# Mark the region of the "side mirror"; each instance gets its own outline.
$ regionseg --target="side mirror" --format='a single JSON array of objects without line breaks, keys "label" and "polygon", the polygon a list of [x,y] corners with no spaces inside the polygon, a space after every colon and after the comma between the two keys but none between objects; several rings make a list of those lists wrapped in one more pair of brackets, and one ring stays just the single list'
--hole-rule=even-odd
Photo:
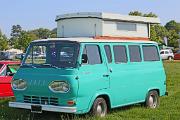
[{"label": "side mirror", "polygon": [[86,54],[82,54],[82,63],[87,63],[88,62],[88,58]]}]

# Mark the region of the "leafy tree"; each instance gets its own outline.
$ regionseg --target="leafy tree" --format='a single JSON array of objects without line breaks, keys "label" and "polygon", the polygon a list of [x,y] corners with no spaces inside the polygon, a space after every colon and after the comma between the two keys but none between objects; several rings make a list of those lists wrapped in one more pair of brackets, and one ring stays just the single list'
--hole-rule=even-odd
[{"label": "leafy tree", "polygon": [[167,30],[175,30],[177,34],[178,33],[180,32],[180,24],[173,20],[172,20],[168,22],[165,26]]},{"label": "leafy tree", "polygon": [[20,35],[22,30],[22,27],[19,25],[13,25],[11,31],[11,38],[9,39],[9,43],[12,47],[14,45],[16,41],[18,41]]},{"label": "leafy tree", "polygon": [[153,17],[157,18],[158,16],[155,14],[151,12],[147,14],[144,14],[138,11],[133,11],[129,12],[129,15],[133,16],[137,16],[148,17]]},{"label": "leafy tree", "polygon": [[51,31],[48,29],[42,28],[38,28],[40,29],[36,29],[31,31],[30,32],[34,34],[39,38],[37,39],[42,39],[49,38],[51,35]]},{"label": "leafy tree", "polygon": [[134,16],[142,16],[142,13],[138,11],[131,11],[129,14],[129,15]]},{"label": "leafy tree", "polygon": [[175,48],[179,47],[178,44],[178,39],[180,38],[178,34],[177,34],[175,30],[169,30],[169,33],[167,39],[168,37],[168,46],[175,47]]},{"label": "leafy tree", "polygon": [[50,37],[52,38],[56,38],[57,36],[57,28],[55,28],[51,30],[51,33]]},{"label": "leafy tree", "polygon": [[29,44],[32,40],[37,39],[37,37],[33,34],[29,32],[23,31],[22,30],[19,36],[19,40],[15,42],[15,43],[14,47],[18,49],[20,49],[24,51],[26,50]]},{"label": "leafy tree", "polygon": [[158,25],[151,25],[151,38],[150,39],[159,43],[159,44],[163,44],[164,40],[165,39],[163,38],[168,36],[168,32],[166,28],[163,26],[156,24]]},{"label": "leafy tree", "polygon": [[0,50],[4,51],[2,50],[7,50],[8,48],[8,40],[6,36],[2,34],[1,30],[0,33]]},{"label": "leafy tree", "polygon": [[142,15],[144,16],[142,17],[152,17],[156,18],[159,17],[155,14],[151,12],[147,14]]}]

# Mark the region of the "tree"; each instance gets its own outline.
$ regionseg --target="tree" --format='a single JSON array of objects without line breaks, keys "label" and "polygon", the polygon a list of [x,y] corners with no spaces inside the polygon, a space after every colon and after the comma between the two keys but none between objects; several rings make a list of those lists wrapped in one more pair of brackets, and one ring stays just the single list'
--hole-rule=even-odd
[{"label": "tree", "polygon": [[133,16],[137,16],[148,17],[153,17],[157,18],[158,16],[155,14],[151,12],[146,14],[144,14],[138,11],[133,11],[129,12],[129,15]]},{"label": "tree", "polygon": [[33,34],[29,32],[23,31],[22,30],[19,36],[19,40],[15,42],[14,47],[18,49],[20,49],[24,51],[26,51],[27,48],[29,44],[32,40],[36,39],[36,36]]},{"label": "tree", "polygon": [[8,40],[6,36],[2,34],[1,30],[0,33],[0,50],[4,51],[2,50],[7,50],[8,48]]},{"label": "tree", "polygon": [[168,32],[166,28],[163,26],[156,24],[158,25],[151,25],[151,38],[150,39],[159,43],[159,44],[163,44],[164,40],[165,39],[163,38],[168,36]]},{"label": "tree", "polygon": [[147,14],[142,15],[144,16],[142,17],[152,17],[156,18],[159,17],[155,14],[151,12]]},{"label": "tree", "polygon": [[16,41],[18,41],[20,35],[22,30],[22,27],[19,25],[13,25],[11,31],[11,38],[9,39],[9,43],[12,47],[14,45]]},{"label": "tree", "polygon": [[177,34],[178,33],[180,32],[180,24],[173,20],[172,20],[168,22],[165,26],[167,30],[175,30]]},{"label": "tree", "polygon": [[178,34],[177,34],[175,30],[169,30],[169,33],[167,39],[168,37],[168,46],[175,47],[175,48],[179,47],[178,44],[178,39],[180,38]]},{"label": "tree", "polygon": [[128,13],[130,14],[128,15],[135,16],[142,16],[142,13],[138,11],[132,11]]},{"label": "tree", "polygon": [[50,37],[52,38],[56,38],[57,36],[57,28],[55,28],[51,30],[51,33]]},{"label": "tree", "polygon": [[31,31],[30,32],[34,34],[39,38],[37,39],[42,39],[49,38],[51,35],[51,31],[49,29],[43,28],[38,28],[40,29],[36,29]]}]

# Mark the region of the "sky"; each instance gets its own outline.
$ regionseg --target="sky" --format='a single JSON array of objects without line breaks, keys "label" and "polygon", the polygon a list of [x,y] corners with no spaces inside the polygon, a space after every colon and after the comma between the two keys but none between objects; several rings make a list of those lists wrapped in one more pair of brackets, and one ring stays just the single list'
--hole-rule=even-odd
[{"label": "sky", "polygon": [[101,12],[116,13],[125,15],[129,13],[131,11],[137,10],[143,13],[147,13],[152,12],[159,16],[161,20],[162,26],[171,20],[175,20],[176,22],[180,22],[180,0],[1,0],[0,5],[0,27],[1,31],[9,37],[10,35],[12,25],[17,25],[17,24],[21,25],[24,30],[30,30],[40,28],[40,27],[45,28],[52,29],[56,27],[55,17],[58,15],[67,13],[82,12]]}]

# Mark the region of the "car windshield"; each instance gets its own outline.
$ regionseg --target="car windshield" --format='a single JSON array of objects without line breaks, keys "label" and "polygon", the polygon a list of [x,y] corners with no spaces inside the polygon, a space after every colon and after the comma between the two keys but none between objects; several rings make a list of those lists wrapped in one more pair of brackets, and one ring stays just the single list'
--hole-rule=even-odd
[{"label": "car windshield", "polygon": [[32,67],[45,68],[43,67],[52,68],[61,68],[72,67],[76,67],[76,63],[78,55],[79,44],[77,42],[61,41],[41,41],[39,42],[32,42],[30,46],[29,47],[27,54],[23,62],[22,67]]},{"label": "car windshield", "polygon": [[0,64],[0,70],[2,68],[3,64]]}]

